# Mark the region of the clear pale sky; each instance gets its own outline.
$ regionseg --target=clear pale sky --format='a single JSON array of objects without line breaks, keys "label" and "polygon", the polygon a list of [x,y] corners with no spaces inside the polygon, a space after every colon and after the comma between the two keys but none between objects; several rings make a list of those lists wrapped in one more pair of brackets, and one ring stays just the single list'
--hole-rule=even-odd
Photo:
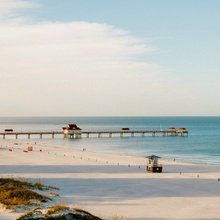
[{"label": "clear pale sky", "polygon": [[1,103],[0,116],[220,116],[220,1],[215,0],[74,0],[0,0],[0,99]]}]

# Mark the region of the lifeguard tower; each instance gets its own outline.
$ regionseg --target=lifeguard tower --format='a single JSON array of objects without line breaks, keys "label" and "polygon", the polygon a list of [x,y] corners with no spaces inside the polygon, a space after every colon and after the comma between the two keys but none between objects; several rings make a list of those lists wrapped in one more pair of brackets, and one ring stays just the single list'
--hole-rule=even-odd
[{"label": "lifeguard tower", "polygon": [[158,159],[162,157],[160,157],[155,155],[151,155],[146,157],[148,159],[147,166],[146,168],[147,172],[156,173],[161,173],[163,168],[162,164],[158,164]]}]

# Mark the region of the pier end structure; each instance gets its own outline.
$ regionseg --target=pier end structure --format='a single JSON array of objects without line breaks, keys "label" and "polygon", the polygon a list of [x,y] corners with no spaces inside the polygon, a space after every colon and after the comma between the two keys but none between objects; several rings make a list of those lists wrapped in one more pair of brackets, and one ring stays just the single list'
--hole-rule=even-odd
[{"label": "pier end structure", "polygon": [[187,135],[188,137],[188,131],[186,130],[187,129],[182,127],[180,128],[176,131],[177,135],[180,134],[182,136]]}]

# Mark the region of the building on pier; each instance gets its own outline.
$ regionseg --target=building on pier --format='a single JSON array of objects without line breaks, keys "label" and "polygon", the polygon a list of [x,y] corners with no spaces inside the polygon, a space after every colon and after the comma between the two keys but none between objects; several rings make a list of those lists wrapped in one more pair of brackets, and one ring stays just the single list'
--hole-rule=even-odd
[{"label": "building on pier", "polygon": [[177,134],[181,134],[182,137],[184,134],[188,135],[188,131],[185,129],[187,128],[181,127],[176,131]]},{"label": "building on pier", "polygon": [[75,138],[81,137],[81,130],[83,129],[79,128],[76,124],[68,124],[67,126],[62,128],[64,133],[64,135],[66,135],[70,137],[71,138],[77,137]]},{"label": "building on pier", "polygon": [[13,129],[5,129],[4,132],[7,133],[12,133],[13,131]]},{"label": "building on pier", "polygon": [[168,131],[176,131],[175,127],[170,127],[169,126]]},{"label": "building on pier", "polygon": [[185,133],[184,132],[186,133],[187,132],[186,128],[181,127],[180,129],[179,127],[178,131]]},{"label": "building on pier", "polygon": [[121,128],[121,131],[129,131],[131,130],[127,127],[123,128]]}]

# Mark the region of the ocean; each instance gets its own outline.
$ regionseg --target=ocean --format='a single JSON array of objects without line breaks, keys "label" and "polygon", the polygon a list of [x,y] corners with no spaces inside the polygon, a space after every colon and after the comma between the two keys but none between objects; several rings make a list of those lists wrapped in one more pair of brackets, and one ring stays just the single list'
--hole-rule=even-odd
[{"label": "ocean", "polygon": [[182,162],[188,162],[197,164],[220,165],[220,117],[0,117],[0,132],[4,132],[5,129],[12,129],[15,131],[59,131],[68,124],[76,124],[84,131],[117,131],[124,127],[128,127],[131,130],[166,130],[171,126],[176,128],[183,127],[189,131],[188,136],[183,137],[179,136],[167,136],[157,135],[154,137],[150,135],[141,136],[141,134],[135,134],[133,138],[129,135],[125,135],[121,138],[118,133],[111,137],[104,135],[99,138],[98,135],[94,135],[88,138],[84,136],[79,139],[64,139],[62,135],[55,135],[54,139],[49,136],[43,135],[42,139],[38,136],[31,136],[30,140],[27,136],[19,136],[17,140],[15,140],[15,136],[7,136],[6,139],[12,139],[16,142],[23,141],[31,144],[36,142],[43,145],[50,145],[61,146],[66,148],[85,149],[92,151],[107,152],[128,155],[132,155],[144,157],[151,154],[155,154],[167,160],[174,160]]}]

